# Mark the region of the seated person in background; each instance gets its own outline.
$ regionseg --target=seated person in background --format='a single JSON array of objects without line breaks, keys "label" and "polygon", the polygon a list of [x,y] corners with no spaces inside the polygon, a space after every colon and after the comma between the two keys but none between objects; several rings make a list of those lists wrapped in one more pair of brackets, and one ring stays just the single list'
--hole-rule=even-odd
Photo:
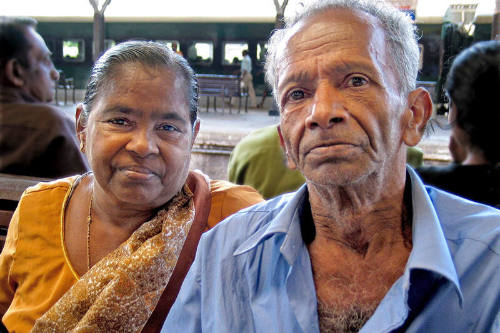
[{"label": "seated person in background", "polygon": [[[248,185],[254,187],[266,200],[280,194],[295,191],[306,181],[299,170],[292,170],[287,166],[286,157],[280,144],[277,126],[272,125],[267,127],[257,130],[244,137],[235,147],[231,153],[228,165],[228,177],[229,181],[237,184]],[[414,147],[407,147],[407,163],[414,167],[422,166],[423,155],[422,151]]]},{"label": "seated person in background", "polygon": [[267,77],[280,108],[280,136],[289,164],[300,171],[307,183],[294,193],[283,195],[240,211],[201,237],[195,260],[163,327],[163,332],[305,332],[358,332],[369,333],[392,332],[497,332],[500,303],[500,211],[423,185],[417,174],[406,166],[406,146],[414,146],[421,140],[432,111],[432,104],[428,91],[416,87],[419,57],[414,25],[409,17],[383,1],[345,0],[310,0],[288,20],[285,28],[275,31],[269,42]]},{"label": "seated person in background", "polygon": [[450,103],[449,121],[451,128],[449,148],[454,163],[447,166],[426,166],[417,170],[425,183],[478,202],[500,207],[500,150],[498,146],[500,141],[500,132],[498,128],[500,121],[500,114],[497,98],[500,91],[500,41],[487,41],[478,43],[463,51],[457,56],[450,70],[445,87]]},{"label": "seated person in background", "polygon": [[82,173],[88,171],[88,164],[81,152],[74,132],[75,126],[74,120],[52,105],[47,104],[53,100],[55,89],[59,76],[50,58],[51,54],[42,38],[35,30],[37,22],[30,18],[18,18],[0,17],[0,172],[5,173],[50,178],[54,178]]},{"label": "seated person in background", "polygon": [[65,332],[84,327],[90,332],[140,332],[163,295],[155,313],[148,323],[147,333],[159,330],[193,258],[200,234],[230,214],[262,200],[261,196],[249,186],[236,186],[224,181],[210,181],[201,173],[189,171],[190,153],[200,125],[197,117],[198,103],[194,73],[185,60],[164,45],[151,42],[126,42],[110,49],[94,64],[83,104],[76,107],[77,134],[92,169],[90,173],[40,184],[25,191],[11,221],[5,246],[0,256],[0,312],[3,322],[9,331],[26,332],[33,328],[33,332]]},{"label": "seated person in background", "polygon": [[232,183],[249,185],[256,189],[266,200],[280,194],[297,190],[303,184],[305,180],[301,173],[297,170],[292,170],[287,167],[286,158],[280,145],[278,131],[276,125],[272,125],[267,127],[254,131],[242,139],[235,147],[231,153],[228,165],[228,178]]}]

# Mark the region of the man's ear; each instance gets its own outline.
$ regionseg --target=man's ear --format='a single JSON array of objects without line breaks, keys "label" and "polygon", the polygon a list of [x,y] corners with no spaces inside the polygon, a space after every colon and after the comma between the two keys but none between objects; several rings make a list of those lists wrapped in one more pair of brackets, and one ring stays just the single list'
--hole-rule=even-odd
[{"label": "man's ear", "polygon": [[405,124],[403,124],[403,140],[407,146],[414,146],[419,143],[424,134],[428,122],[432,114],[432,102],[429,93],[423,88],[418,88],[409,93],[407,100],[407,106],[405,110],[406,115],[403,117]]},{"label": "man's ear", "polygon": [[25,69],[21,65],[17,59],[13,58],[9,60],[8,60],[5,67],[5,75],[12,85],[17,86],[15,87],[20,87],[24,86],[25,82],[24,76],[25,74]]},{"label": "man's ear", "polygon": [[82,114],[83,110],[83,104],[79,103],[77,106],[75,114],[75,118],[76,134],[80,142],[80,149],[83,153],[85,151],[86,139],[86,125],[83,118]]},{"label": "man's ear", "polygon": [[297,169],[297,165],[289,155],[281,130],[280,125],[278,125],[277,128],[278,133],[281,147],[282,147],[282,149],[285,153],[287,161],[287,167],[292,170],[293,170]]},{"label": "man's ear", "polygon": [[198,117],[195,122],[193,126],[192,140],[191,145],[191,149],[196,139],[199,132],[200,126],[200,120]]}]

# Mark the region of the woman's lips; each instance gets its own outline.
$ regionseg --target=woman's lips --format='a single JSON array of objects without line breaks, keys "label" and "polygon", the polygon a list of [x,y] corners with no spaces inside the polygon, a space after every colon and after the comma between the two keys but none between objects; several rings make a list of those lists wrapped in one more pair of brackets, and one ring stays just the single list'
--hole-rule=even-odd
[{"label": "woman's lips", "polygon": [[128,166],[130,167],[124,167],[119,169],[123,172],[124,172],[127,177],[131,179],[143,180],[147,180],[159,175],[155,172],[148,168],[140,166]]}]

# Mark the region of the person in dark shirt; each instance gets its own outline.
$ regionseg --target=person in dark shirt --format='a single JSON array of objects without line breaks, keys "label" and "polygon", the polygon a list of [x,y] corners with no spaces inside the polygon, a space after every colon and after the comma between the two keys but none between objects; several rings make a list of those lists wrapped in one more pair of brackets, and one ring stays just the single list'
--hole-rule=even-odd
[{"label": "person in dark shirt", "polygon": [[53,100],[56,85],[59,75],[52,62],[50,52],[43,39],[35,30],[36,20],[29,18],[14,18],[0,17],[0,172],[4,173],[49,178],[55,178],[88,172],[88,164],[80,149],[75,133],[75,121],[55,106],[47,104]]},{"label": "person in dark shirt", "polygon": [[497,128],[500,121],[500,114],[496,98],[500,89],[500,41],[487,41],[478,43],[463,51],[455,60],[450,70],[445,87],[450,103],[449,121],[451,129],[449,148],[454,163],[447,166],[428,166],[422,167],[417,170],[426,184],[434,186],[475,201],[495,206],[500,208],[500,150],[497,145],[500,140],[500,133]]}]

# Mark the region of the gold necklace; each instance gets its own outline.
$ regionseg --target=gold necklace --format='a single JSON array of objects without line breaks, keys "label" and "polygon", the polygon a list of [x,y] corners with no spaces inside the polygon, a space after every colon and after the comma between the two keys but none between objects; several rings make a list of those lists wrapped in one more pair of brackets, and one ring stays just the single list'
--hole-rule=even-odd
[{"label": "gold necklace", "polygon": [[90,270],[90,226],[92,222],[92,214],[91,214],[93,199],[92,193],[91,191],[90,197],[90,201],[88,210],[87,223],[87,271]]}]

